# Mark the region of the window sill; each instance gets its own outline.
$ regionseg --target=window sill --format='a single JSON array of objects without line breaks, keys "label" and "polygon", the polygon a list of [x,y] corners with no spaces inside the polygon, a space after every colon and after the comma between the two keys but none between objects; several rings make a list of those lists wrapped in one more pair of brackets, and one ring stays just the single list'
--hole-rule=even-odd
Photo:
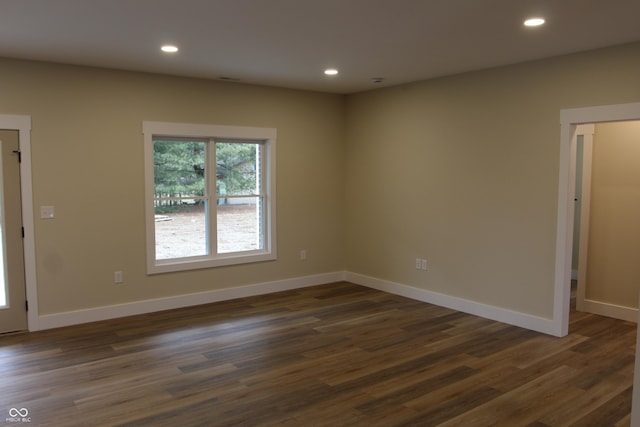
[{"label": "window sill", "polygon": [[253,263],[269,261],[273,261],[277,259],[275,252],[261,251],[255,251],[240,254],[236,253],[225,254],[214,257],[196,257],[177,259],[161,260],[151,261],[147,267],[147,274],[151,275],[156,274],[191,270]]}]

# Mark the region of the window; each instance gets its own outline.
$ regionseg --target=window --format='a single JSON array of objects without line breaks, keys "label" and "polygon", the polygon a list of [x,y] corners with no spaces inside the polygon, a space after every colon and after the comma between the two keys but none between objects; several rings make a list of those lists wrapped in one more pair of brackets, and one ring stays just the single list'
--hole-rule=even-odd
[{"label": "window", "polygon": [[263,128],[181,124],[157,122],[143,122],[145,156],[146,196],[147,265],[149,274],[271,260],[276,259],[275,232],[275,129]]}]

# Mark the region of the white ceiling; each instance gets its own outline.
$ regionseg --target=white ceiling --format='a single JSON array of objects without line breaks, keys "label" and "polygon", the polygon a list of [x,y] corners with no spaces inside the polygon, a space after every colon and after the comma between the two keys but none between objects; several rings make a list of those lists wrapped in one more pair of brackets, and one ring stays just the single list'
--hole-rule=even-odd
[{"label": "white ceiling", "polygon": [[[247,83],[338,93],[351,93],[430,78],[559,55],[640,40],[640,0],[0,0],[0,56],[213,79],[232,78]],[[535,15],[544,16],[548,21],[542,28],[524,28],[522,20]],[[172,56],[159,51],[160,44],[175,43],[181,50]],[[335,77],[324,76],[323,69],[336,66],[341,72]],[[373,77],[385,77],[382,83],[371,83]]]}]

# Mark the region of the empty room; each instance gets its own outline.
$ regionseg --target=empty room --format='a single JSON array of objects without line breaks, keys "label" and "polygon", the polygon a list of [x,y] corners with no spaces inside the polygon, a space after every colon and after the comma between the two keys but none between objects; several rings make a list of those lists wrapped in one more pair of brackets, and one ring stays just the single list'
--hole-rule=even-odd
[{"label": "empty room", "polygon": [[640,421],[634,389],[640,259],[640,95],[640,4],[637,0],[585,1],[275,0],[23,0],[0,3],[0,425],[85,426],[570,426],[628,426]]}]

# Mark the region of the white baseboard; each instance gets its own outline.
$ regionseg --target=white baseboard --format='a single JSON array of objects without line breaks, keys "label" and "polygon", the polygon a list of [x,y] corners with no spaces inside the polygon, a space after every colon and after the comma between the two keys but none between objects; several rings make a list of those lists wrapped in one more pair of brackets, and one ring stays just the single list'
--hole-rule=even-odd
[{"label": "white baseboard", "polygon": [[379,279],[354,273],[346,272],[346,280],[353,283],[428,303],[449,308],[458,311],[528,329],[547,334],[557,336],[557,329],[552,319],[548,319],[513,311],[468,300],[439,293]]},{"label": "white baseboard", "polygon": [[435,292],[371,277],[349,272],[334,272],[323,274],[282,280],[177,296],[128,303],[38,316],[37,322],[30,322],[29,327],[31,331],[41,330],[74,325],[129,316],[198,305],[307,287],[346,280],[352,283],[383,291],[497,321],[552,335],[558,335],[552,320],[509,310]]},{"label": "white baseboard", "polygon": [[30,323],[28,328],[32,331],[49,329],[141,314],[199,305],[233,299],[307,287],[346,280],[344,271],[282,280],[237,287],[142,301],[60,313],[37,316],[37,324]]},{"label": "white baseboard", "polygon": [[582,301],[581,310],[587,312],[595,314],[632,322],[637,323],[638,321],[638,309],[591,300],[586,299]]}]

